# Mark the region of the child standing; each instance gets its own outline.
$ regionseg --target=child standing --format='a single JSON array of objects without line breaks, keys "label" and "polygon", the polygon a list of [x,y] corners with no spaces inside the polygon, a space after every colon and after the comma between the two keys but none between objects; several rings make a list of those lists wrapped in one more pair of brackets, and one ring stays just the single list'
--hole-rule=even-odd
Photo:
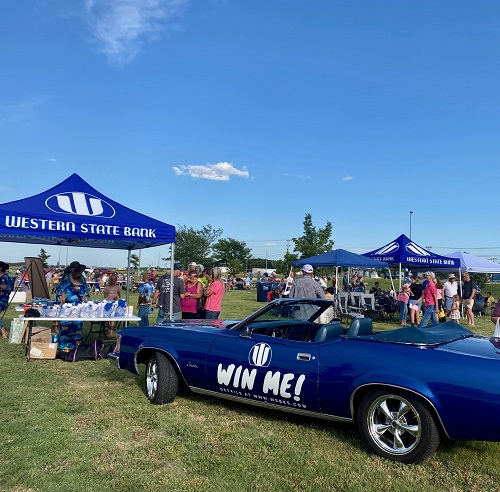
[{"label": "child standing", "polygon": [[149,326],[149,317],[152,297],[155,290],[155,285],[151,279],[150,274],[146,272],[143,276],[143,281],[140,285],[138,289],[139,294],[138,301],[138,315],[141,319],[138,326]]},{"label": "child standing", "polygon": [[451,320],[456,321],[454,322],[459,323],[460,317],[460,308],[459,310],[460,302],[460,298],[457,294],[453,295],[453,304],[449,315],[450,319]]},{"label": "child standing", "polygon": [[398,302],[399,310],[399,319],[402,326],[407,326],[408,304],[409,300],[410,292],[409,284],[404,284],[401,289],[401,290],[396,298]]},{"label": "child standing", "polygon": [[[120,297],[120,287],[117,283],[118,278],[117,275],[111,275],[109,278],[109,284],[105,287],[104,292],[104,299],[107,301],[117,301]],[[108,337],[112,336],[113,331],[114,327],[114,321],[110,321],[109,326]]]}]

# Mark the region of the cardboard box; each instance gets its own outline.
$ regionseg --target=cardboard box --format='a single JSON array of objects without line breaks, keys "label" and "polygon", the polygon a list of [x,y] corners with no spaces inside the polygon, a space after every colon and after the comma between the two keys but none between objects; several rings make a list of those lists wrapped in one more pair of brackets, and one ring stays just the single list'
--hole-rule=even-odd
[{"label": "cardboard box", "polygon": [[58,347],[58,343],[33,342],[31,342],[30,349],[29,358],[34,359],[55,359],[56,357]]},{"label": "cardboard box", "polygon": [[51,329],[50,327],[34,326],[32,329],[31,342],[48,343],[52,342],[52,336]]}]

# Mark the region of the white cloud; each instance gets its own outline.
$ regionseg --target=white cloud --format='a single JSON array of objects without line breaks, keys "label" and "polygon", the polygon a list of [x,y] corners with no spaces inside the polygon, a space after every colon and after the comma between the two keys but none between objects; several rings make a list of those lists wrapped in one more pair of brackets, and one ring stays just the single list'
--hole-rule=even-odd
[{"label": "white cloud", "polygon": [[157,40],[168,29],[173,30],[177,28],[176,23],[178,18],[188,5],[190,0],[86,0],[86,16],[93,37],[99,47],[100,51],[112,61],[121,65],[129,62],[138,54],[145,43]]},{"label": "white cloud", "polygon": [[288,173],[285,173],[285,176],[288,177],[295,179],[307,180],[311,180],[313,178],[309,175],[292,175]]},{"label": "white cloud", "polygon": [[236,168],[231,164],[226,162],[222,162],[217,164],[195,165],[190,165],[186,166],[182,165],[178,167],[176,166],[172,168],[177,175],[188,175],[196,179],[204,179],[222,181],[229,181],[230,177],[234,176],[246,178],[250,176],[245,166],[240,170]]},{"label": "white cloud", "polygon": [[343,181],[349,181],[355,179],[351,176],[346,176],[340,179]]},{"label": "white cloud", "polygon": [[15,103],[8,107],[2,117],[2,122],[7,123],[20,124],[29,122],[36,118],[40,108],[45,102],[46,98],[41,96],[33,96],[21,101]]},{"label": "white cloud", "polygon": [[56,161],[56,159],[54,158],[46,158],[45,160],[55,163]]}]

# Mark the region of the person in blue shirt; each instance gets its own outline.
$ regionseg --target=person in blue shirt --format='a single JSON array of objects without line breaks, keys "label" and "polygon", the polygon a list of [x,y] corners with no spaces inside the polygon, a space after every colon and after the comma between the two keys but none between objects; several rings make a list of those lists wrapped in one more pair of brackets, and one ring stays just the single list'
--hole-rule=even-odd
[{"label": "person in blue shirt", "polygon": [[155,286],[150,278],[150,274],[146,272],[143,276],[143,282],[139,285],[138,290],[139,294],[138,301],[138,315],[141,319],[138,326],[149,326],[149,316],[151,308],[151,302],[153,294],[155,290]]},{"label": "person in blue shirt", "polygon": [[[13,289],[13,282],[11,278],[7,273],[10,265],[0,260],[0,313],[7,310],[9,304],[9,300],[10,294]],[[0,319],[0,333],[2,338],[7,338],[8,334],[4,327],[3,319]]]},{"label": "person in blue shirt", "polygon": [[[74,260],[64,271],[64,274],[59,283],[56,295],[56,300],[61,304],[68,303],[79,304],[85,302],[90,293],[83,274],[85,270],[86,266]],[[82,333],[83,323],[80,321],[62,321],[59,326],[59,350],[68,351],[75,349],[82,341]]]}]

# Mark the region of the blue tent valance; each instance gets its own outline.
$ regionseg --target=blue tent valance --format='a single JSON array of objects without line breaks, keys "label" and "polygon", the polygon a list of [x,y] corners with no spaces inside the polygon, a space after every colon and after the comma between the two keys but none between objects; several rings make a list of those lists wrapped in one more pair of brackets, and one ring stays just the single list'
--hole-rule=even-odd
[{"label": "blue tent valance", "polygon": [[391,266],[402,265],[406,267],[429,269],[456,269],[460,268],[460,260],[449,257],[441,256],[431,252],[416,244],[403,234],[393,241],[380,248],[363,254],[364,257],[387,262]]},{"label": "blue tent valance", "polygon": [[175,242],[175,227],[151,218],[128,208],[112,200],[93,188],[78,175],[74,174],[61,183],[46,191],[34,196],[0,205],[0,241],[37,244],[133,250],[147,248]]}]

